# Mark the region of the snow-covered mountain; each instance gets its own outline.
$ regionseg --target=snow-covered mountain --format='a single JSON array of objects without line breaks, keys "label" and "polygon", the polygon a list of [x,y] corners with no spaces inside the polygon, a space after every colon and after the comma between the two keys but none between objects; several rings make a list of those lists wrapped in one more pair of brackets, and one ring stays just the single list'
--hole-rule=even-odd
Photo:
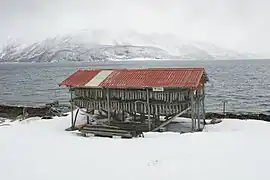
[{"label": "snow-covered mountain", "polygon": [[117,32],[98,30],[94,31],[82,31],[78,33],[46,39],[26,46],[13,42],[6,45],[0,50],[0,62],[38,62],[73,61],[99,61],[118,60],[141,59],[160,59],[199,60],[228,59],[245,59],[251,57],[247,54],[242,54],[232,50],[228,50],[205,42],[194,42],[185,40],[185,41],[174,35],[168,34],[143,34],[133,31]]}]

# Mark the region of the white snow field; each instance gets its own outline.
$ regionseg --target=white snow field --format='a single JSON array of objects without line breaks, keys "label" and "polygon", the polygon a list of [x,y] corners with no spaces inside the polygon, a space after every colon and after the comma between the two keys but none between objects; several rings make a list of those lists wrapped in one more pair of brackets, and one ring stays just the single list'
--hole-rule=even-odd
[{"label": "white snow field", "polygon": [[9,126],[0,126],[0,180],[84,180],[88,179],[99,180],[177,180],[181,179],[186,180],[270,180],[269,168],[270,162],[270,123],[259,121],[247,120],[249,121],[224,119],[220,124],[206,126],[205,132],[181,134],[175,133],[149,133],[145,134],[145,138],[123,139],[116,139],[92,137],[87,138],[78,136],[71,132],[64,131],[70,124],[70,116],[48,120],[42,120],[39,118],[31,118],[23,122],[14,122]]}]

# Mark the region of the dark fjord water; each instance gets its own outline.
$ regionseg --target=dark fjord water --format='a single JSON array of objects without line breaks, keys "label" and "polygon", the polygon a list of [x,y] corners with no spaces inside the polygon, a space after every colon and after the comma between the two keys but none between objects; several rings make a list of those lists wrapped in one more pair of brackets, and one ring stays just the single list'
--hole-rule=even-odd
[{"label": "dark fjord water", "polygon": [[89,63],[40,64],[0,64],[0,104],[25,105],[43,105],[54,100],[58,100],[62,103],[67,103],[69,96],[67,88],[60,88],[57,84],[79,68],[117,68],[170,67],[204,67],[209,77],[210,81],[207,85],[206,91],[207,95],[206,104],[207,111],[222,111],[222,100],[228,100],[226,107],[228,111],[261,112],[270,111],[270,60],[250,60],[248,61],[163,61],[151,61],[125,62]]}]

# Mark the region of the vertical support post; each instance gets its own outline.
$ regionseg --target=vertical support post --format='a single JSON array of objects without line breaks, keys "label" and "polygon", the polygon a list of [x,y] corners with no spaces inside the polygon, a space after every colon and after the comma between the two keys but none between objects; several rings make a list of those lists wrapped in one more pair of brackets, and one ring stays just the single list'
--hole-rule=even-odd
[{"label": "vertical support post", "polygon": [[122,118],[122,121],[125,121],[125,113],[123,109],[121,114]]},{"label": "vertical support post", "polygon": [[196,129],[197,121],[196,123],[197,117],[197,101],[195,93],[194,93],[193,97],[194,99],[193,103],[194,102],[193,108],[194,106],[194,110],[193,114],[194,112],[194,116],[193,123],[194,123],[193,127],[193,131],[197,130]]},{"label": "vertical support post", "polygon": [[108,121],[110,125],[111,112],[110,105],[110,92],[108,88],[107,89],[107,105],[108,117]]},{"label": "vertical support post", "polygon": [[200,127],[200,119],[201,113],[200,115],[201,102],[200,104],[201,100],[201,92],[200,90],[198,94],[198,90],[196,94],[197,96],[197,116],[198,126],[198,130],[202,129]]},{"label": "vertical support post", "polygon": [[90,124],[90,119],[88,115],[87,116],[87,124]]},{"label": "vertical support post", "polygon": [[90,117],[89,116],[90,114],[93,115],[93,111],[95,110],[89,110],[89,105],[87,108],[86,114],[87,112],[87,117],[86,115],[87,119],[87,124],[90,124]]},{"label": "vertical support post", "polygon": [[223,101],[223,115],[225,115],[225,101]]},{"label": "vertical support post", "polygon": [[26,119],[27,109],[25,106],[23,109],[23,115],[22,120],[25,120]]},{"label": "vertical support post", "polygon": [[151,125],[150,112],[150,104],[149,95],[149,91],[147,87],[146,91],[147,95],[147,105],[148,119],[148,123],[149,131],[151,131]]},{"label": "vertical support post", "polygon": [[192,131],[194,131],[194,109],[195,111],[194,102],[194,91],[191,91],[190,95],[191,103],[191,112],[192,126]]},{"label": "vertical support post", "polygon": [[202,100],[202,118],[205,126],[206,123],[205,118],[206,120],[205,113],[205,88],[203,85],[202,92],[203,97]]},{"label": "vertical support post", "polygon": [[221,101],[223,102],[223,115],[225,119],[226,113],[226,105],[227,101],[225,100]]},{"label": "vertical support post", "polygon": [[197,125],[198,115],[198,106],[197,101],[198,103],[197,94],[197,89],[196,92],[194,90],[194,131],[198,130],[197,129]]},{"label": "vertical support post", "polygon": [[157,119],[159,125],[160,123],[160,106],[158,104],[156,108],[157,108]]},{"label": "vertical support post", "polygon": [[74,128],[74,117],[73,110],[74,112],[73,101],[73,94],[71,86],[69,89],[70,93],[70,97],[71,111],[71,127]]}]

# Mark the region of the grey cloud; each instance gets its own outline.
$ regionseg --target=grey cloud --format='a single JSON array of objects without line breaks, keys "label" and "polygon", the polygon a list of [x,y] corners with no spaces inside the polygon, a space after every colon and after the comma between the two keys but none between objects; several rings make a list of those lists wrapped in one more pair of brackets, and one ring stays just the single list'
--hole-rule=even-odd
[{"label": "grey cloud", "polygon": [[19,38],[25,41],[33,41],[57,34],[73,32],[82,29],[100,29],[104,28],[109,29],[133,29],[140,32],[151,33],[149,32],[172,33],[177,34],[182,37],[211,42],[221,46],[238,50],[264,54],[268,54],[268,43],[270,40],[269,29],[270,31],[270,15],[269,8],[270,2],[265,0],[7,0],[1,0],[0,13],[0,20],[1,24],[0,35],[0,41],[3,42],[9,37]]}]

